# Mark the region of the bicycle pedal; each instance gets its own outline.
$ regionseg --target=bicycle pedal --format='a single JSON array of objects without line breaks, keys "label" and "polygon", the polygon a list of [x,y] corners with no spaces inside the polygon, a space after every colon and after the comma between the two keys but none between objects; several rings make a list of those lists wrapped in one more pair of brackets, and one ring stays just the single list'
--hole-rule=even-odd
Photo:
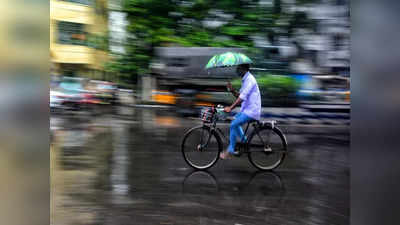
[{"label": "bicycle pedal", "polygon": [[232,155],[236,157],[240,157],[241,155],[240,151],[234,151]]}]

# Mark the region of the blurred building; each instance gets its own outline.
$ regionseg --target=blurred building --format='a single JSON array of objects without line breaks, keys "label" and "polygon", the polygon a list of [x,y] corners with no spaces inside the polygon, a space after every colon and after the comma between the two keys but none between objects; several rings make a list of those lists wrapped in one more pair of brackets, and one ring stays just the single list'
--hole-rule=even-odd
[{"label": "blurred building", "polygon": [[350,0],[323,0],[318,3],[299,7],[294,5],[289,9],[296,12],[302,12],[306,13],[308,17],[314,21],[316,25],[314,29],[297,29],[292,41],[295,42],[300,50],[299,52],[300,60],[295,63],[293,69],[299,72],[315,74],[336,74],[345,76],[349,76],[350,72],[350,33],[351,29],[350,14]]},{"label": "blurred building", "polygon": [[121,55],[125,54],[125,47],[127,39],[127,33],[126,28],[128,24],[127,18],[127,14],[122,11],[122,0],[108,0],[109,16],[109,35],[110,33],[109,40],[109,46],[110,52],[117,55]]},{"label": "blurred building", "polygon": [[50,0],[50,52],[52,75],[60,75],[86,77],[94,79],[103,79],[106,75],[104,71],[104,65],[108,58],[108,9],[107,0]]},{"label": "blurred building", "polygon": [[[300,25],[294,28],[292,35],[287,34],[276,28],[276,33],[281,33],[281,36],[277,35],[272,41],[262,36],[257,36],[253,37],[255,46],[265,50],[266,63],[276,58],[275,62],[283,62],[287,61],[290,65],[290,71],[295,73],[314,74],[324,74],[349,76],[350,68],[350,33],[351,29],[350,16],[350,0],[322,0],[307,4],[297,5],[294,0],[282,0],[283,10],[287,13],[293,15],[299,15],[304,14],[307,18],[308,22],[314,24],[312,27]],[[260,67],[276,70],[272,66],[267,64]],[[267,3],[273,4],[272,1],[261,1]],[[285,21],[280,22],[285,23]]]}]

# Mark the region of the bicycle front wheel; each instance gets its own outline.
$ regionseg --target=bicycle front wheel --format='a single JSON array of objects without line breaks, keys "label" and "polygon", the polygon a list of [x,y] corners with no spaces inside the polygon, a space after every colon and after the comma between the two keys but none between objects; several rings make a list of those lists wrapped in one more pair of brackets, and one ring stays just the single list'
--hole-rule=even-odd
[{"label": "bicycle front wheel", "polygon": [[206,126],[200,126],[193,128],[186,133],[182,142],[181,148],[183,156],[188,165],[196,169],[200,170],[204,170],[209,168],[213,166],[217,162],[219,158],[219,154],[222,150],[222,143],[219,136],[214,132],[212,132],[210,128]]},{"label": "bicycle front wheel", "polygon": [[251,135],[249,139],[249,155],[248,153],[249,161],[257,168],[264,171],[272,170],[278,167],[283,161],[287,153],[287,144],[286,139],[282,132],[276,127],[272,128],[263,128],[255,130]]}]

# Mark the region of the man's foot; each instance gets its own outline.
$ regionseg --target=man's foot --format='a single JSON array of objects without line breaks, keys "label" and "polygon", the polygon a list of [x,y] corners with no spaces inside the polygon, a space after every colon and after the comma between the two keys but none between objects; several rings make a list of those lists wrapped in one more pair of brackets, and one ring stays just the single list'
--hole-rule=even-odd
[{"label": "man's foot", "polygon": [[236,149],[232,154],[231,152],[231,155],[236,156],[240,156],[240,151]]},{"label": "man's foot", "polygon": [[231,155],[227,150],[220,153],[220,158],[223,159],[227,159],[231,158]]}]

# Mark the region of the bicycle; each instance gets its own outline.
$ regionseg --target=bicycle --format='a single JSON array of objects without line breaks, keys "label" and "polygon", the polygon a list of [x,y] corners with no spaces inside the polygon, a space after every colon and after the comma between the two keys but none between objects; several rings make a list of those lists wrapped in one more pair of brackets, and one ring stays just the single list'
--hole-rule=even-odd
[{"label": "bicycle", "polygon": [[[217,127],[217,122],[226,119],[226,114],[223,107],[219,105],[215,107],[204,108],[201,112],[202,125],[196,126],[190,129],[185,134],[181,146],[183,157],[187,164],[197,170],[205,170],[210,168],[215,165],[224,146],[222,140],[224,139],[225,143],[229,143],[229,141],[220,128]],[[235,156],[239,157],[244,154],[248,154],[248,158],[253,166],[260,170],[265,171],[276,169],[283,161],[287,153],[287,143],[286,138],[282,131],[278,128],[275,121],[262,121],[253,120],[248,122],[243,136],[248,137],[245,141],[237,142],[235,149]],[[250,124],[253,129],[249,132]]]}]

